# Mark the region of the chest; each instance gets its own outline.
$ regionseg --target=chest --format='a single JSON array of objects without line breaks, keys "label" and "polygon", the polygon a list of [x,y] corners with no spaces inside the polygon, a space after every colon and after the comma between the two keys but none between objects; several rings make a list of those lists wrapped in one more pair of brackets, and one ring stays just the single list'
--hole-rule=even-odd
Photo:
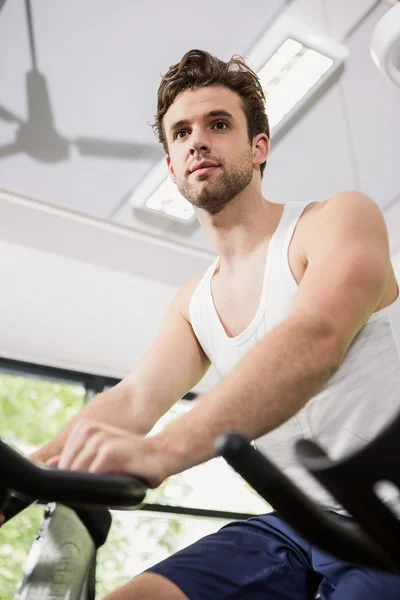
[{"label": "chest", "polygon": [[[260,252],[243,262],[232,275],[228,276],[220,273],[213,276],[211,283],[211,289],[214,307],[221,323],[228,337],[235,337],[241,334],[249,325],[257,313],[261,301],[266,273],[267,257],[269,245]],[[300,235],[295,233],[289,246],[287,260],[294,279],[298,285],[304,274],[306,266],[304,261]]]}]

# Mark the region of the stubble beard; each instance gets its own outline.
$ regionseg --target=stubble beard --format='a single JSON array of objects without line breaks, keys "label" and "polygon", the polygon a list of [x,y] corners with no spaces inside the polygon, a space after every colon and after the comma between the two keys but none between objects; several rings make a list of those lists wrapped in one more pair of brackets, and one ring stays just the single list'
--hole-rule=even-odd
[{"label": "stubble beard", "polygon": [[205,187],[199,187],[198,181],[207,180],[210,176],[206,174],[198,176],[189,175],[188,178],[179,178],[176,182],[178,190],[192,205],[203,209],[212,215],[218,214],[225,206],[245,189],[251,182],[253,175],[253,167],[251,151],[248,151],[238,159],[236,163],[227,167],[221,162],[220,171],[217,177]]}]

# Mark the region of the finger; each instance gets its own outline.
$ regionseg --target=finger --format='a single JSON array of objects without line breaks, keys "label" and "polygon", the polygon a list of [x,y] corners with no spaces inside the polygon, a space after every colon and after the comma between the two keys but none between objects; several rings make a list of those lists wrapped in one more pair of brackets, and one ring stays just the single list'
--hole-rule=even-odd
[{"label": "finger", "polygon": [[101,431],[96,434],[92,435],[88,441],[84,445],[81,449],[79,453],[75,456],[70,466],[70,470],[78,471],[89,472],[92,464],[101,449],[107,440],[107,436]]},{"label": "finger", "polygon": [[108,438],[100,447],[90,467],[90,472],[95,473],[132,473],[132,458],[133,446],[127,437],[121,438],[122,437]]},{"label": "finger", "polygon": [[79,454],[90,435],[93,433],[93,424],[85,421],[79,421],[71,431],[65,444],[59,460],[58,467],[61,469],[71,469],[72,464],[77,455]]},{"label": "finger", "polygon": [[106,440],[99,449],[94,459],[90,468],[90,472],[95,473],[125,473],[129,471],[128,467],[132,452],[132,446],[127,443],[127,438],[119,438],[113,437]]},{"label": "finger", "polygon": [[71,440],[65,447],[59,459],[58,464],[58,468],[62,470],[72,470],[72,465],[77,455],[81,452],[84,442]]},{"label": "finger", "polygon": [[56,455],[46,460],[45,464],[49,466],[57,466],[60,460],[61,456],[62,455]]}]

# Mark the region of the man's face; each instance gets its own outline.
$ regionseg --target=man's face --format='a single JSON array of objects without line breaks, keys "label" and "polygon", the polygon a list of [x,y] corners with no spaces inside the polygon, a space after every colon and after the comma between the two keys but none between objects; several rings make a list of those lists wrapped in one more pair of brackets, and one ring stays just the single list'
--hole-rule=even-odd
[{"label": "man's face", "polygon": [[247,124],[241,98],[234,91],[222,86],[212,86],[181,92],[166,113],[164,119],[164,126],[167,139],[169,154],[167,161],[170,174],[182,195],[194,206],[202,208],[211,214],[217,214],[223,207],[248,186],[252,179],[254,170],[252,146],[248,138]]}]

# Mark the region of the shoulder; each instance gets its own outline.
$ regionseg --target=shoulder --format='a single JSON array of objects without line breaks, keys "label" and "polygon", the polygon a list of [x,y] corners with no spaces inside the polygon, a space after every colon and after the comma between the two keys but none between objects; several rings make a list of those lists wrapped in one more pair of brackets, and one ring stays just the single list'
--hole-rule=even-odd
[{"label": "shoulder", "polygon": [[201,272],[188,282],[181,287],[177,294],[176,298],[179,304],[180,311],[183,317],[190,323],[189,312],[190,314],[190,303],[195,290],[206,272]]},{"label": "shoulder", "polygon": [[314,235],[323,236],[327,228],[331,229],[336,227],[343,228],[347,230],[358,228],[362,225],[367,228],[371,227],[375,229],[380,229],[382,234],[386,233],[386,226],[383,214],[380,208],[374,200],[364,193],[353,190],[344,190],[326,199],[313,203],[307,207],[303,217],[304,225],[311,228]]},{"label": "shoulder", "polygon": [[325,210],[324,215],[325,217],[327,213],[337,212],[338,213],[345,213],[349,216],[353,215],[357,215],[361,213],[378,215],[382,218],[382,213],[377,203],[369,196],[361,192],[354,190],[344,190],[322,201],[315,203],[319,206],[320,212]]},{"label": "shoulder", "polygon": [[302,261],[302,267],[305,271],[312,256],[319,256],[330,247],[342,248],[356,245],[360,248],[377,248],[387,258],[389,254],[389,239],[385,219],[378,205],[369,196],[354,190],[344,190],[326,199],[311,203],[307,206],[299,220],[295,248]]}]

